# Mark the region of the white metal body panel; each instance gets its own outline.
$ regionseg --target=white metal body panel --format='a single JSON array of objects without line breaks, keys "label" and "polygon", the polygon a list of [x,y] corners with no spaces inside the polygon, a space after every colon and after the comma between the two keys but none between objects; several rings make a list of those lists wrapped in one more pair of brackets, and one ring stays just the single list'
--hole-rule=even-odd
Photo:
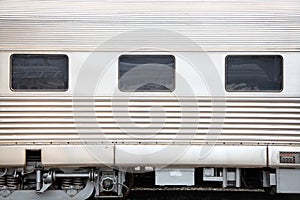
[{"label": "white metal body panel", "polygon": [[214,166],[235,167],[239,166],[248,167],[263,167],[267,165],[267,158],[266,147],[262,146],[247,146],[215,145],[216,146],[208,145],[178,145],[171,144],[167,145],[117,145],[115,152],[115,164],[119,166],[136,166],[140,165],[153,166],[194,166],[209,167]]},{"label": "white metal body panel", "polygon": [[[288,167],[292,168],[295,167],[299,168],[300,166],[300,164],[290,164],[280,163],[280,152],[300,152],[300,147],[298,146],[284,146],[286,147],[278,146],[269,146],[268,148],[269,160],[268,162],[270,167]],[[291,143],[293,142],[291,139]]]},{"label": "white metal body panel", "polygon": [[[40,148],[42,152],[42,162],[44,166],[60,166],[69,164],[74,166],[102,166],[100,167],[107,166],[113,166],[114,162],[114,147],[111,145],[91,145],[93,146],[85,145],[44,145]],[[92,152],[89,151],[94,151]]]},{"label": "white metal body panel", "polygon": [[167,145],[159,145],[155,144],[149,145],[77,145],[49,145],[44,144],[28,145],[6,145],[0,147],[1,152],[0,159],[0,166],[21,166],[26,164],[25,150],[39,149],[41,152],[43,166],[117,166],[121,167],[124,166],[128,167],[143,166],[159,167],[172,166],[188,166],[192,167],[197,166],[205,166],[209,167],[213,166],[228,167],[263,167],[267,166],[267,157],[266,146],[209,145],[175,145],[171,144]]},{"label": "white metal body panel", "polygon": [[0,153],[1,151],[0,158],[0,165],[9,166],[23,166],[26,162],[25,153],[26,149],[22,149],[17,146],[19,145],[9,146],[3,145],[5,146],[0,146]]},{"label": "white metal body panel", "polygon": [[[26,164],[26,159],[25,154],[26,150],[31,150],[36,149],[41,150],[41,161],[43,164],[43,166],[65,166],[69,165],[76,166],[106,166],[113,166],[114,162],[114,147],[111,145],[95,145],[91,146],[85,145],[45,145],[38,144],[34,145],[0,145],[0,166],[22,166]],[[95,151],[92,153],[89,151],[93,150]],[[98,152],[97,154],[93,153]]]}]

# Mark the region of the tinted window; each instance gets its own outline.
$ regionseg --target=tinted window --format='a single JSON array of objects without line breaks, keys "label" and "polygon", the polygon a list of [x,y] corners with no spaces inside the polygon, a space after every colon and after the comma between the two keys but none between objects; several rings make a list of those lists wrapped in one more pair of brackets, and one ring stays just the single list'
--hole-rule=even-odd
[{"label": "tinted window", "polygon": [[37,54],[39,55],[29,54],[16,54],[11,57],[12,74],[11,76],[12,80],[11,85],[12,89],[17,90],[66,90],[68,87],[68,57],[65,55],[45,55]]},{"label": "tinted window", "polygon": [[119,57],[119,88],[121,91],[125,91],[129,92],[134,91],[144,91],[148,92],[167,91],[173,91],[175,88],[175,60],[174,56],[168,55],[124,55]]},{"label": "tinted window", "polygon": [[253,56],[246,56],[242,55],[238,56],[234,55],[235,56],[227,56],[226,61],[226,90],[229,91],[281,91],[283,86],[283,60],[281,56],[275,55],[259,56],[261,55]]}]

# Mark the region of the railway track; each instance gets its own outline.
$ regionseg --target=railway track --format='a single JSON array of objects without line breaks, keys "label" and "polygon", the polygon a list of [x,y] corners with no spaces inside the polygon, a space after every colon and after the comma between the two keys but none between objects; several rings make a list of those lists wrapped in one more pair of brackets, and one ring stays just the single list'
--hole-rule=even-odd
[{"label": "railway track", "polygon": [[130,200],[238,200],[242,199],[245,200],[295,200],[300,198],[300,195],[285,194],[275,195],[269,195],[265,193],[261,190],[251,190],[241,189],[238,191],[235,189],[209,189],[205,190],[204,188],[190,188],[188,191],[187,188],[166,188],[156,189],[146,188],[143,190],[139,188],[135,188],[132,192],[127,199]]}]

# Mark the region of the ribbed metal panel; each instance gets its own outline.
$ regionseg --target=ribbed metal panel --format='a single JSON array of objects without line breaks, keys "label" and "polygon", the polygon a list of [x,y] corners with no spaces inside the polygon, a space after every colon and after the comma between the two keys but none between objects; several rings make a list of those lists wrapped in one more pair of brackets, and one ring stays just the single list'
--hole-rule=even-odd
[{"label": "ribbed metal panel", "polygon": [[[39,1],[33,0],[1,0],[0,5],[0,50],[68,50],[73,51],[77,50],[89,51],[94,49],[112,51],[119,50],[126,51],[139,47],[161,47],[172,51],[195,50],[202,48],[206,50],[232,50],[241,51],[245,50],[264,51],[275,51],[280,50],[291,51],[300,50],[300,0],[251,0],[235,1],[231,0],[201,1],[155,1],[151,0],[139,1],[60,0]],[[139,29],[149,29],[146,31],[136,31]],[[156,29],[166,29],[166,32]],[[133,32],[125,34],[128,30]],[[169,32],[177,32],[173,34]]]},{"label": "ribbed metal panel", "polygon": [[[88,142],[147,142],[167,142],[172,141],[176,142],[203,143],[207,142],[230,143],[276,143],[300,143],[300,98],[250,98],[234,97],[226,98],[226,102],[222,99],[214,98],[213,104],[210,98],[198,97],[196,102],[187,97],[181,99],[181,107],[176,99],[169,97],[131,97],[129,105],[126,98],[114,98],[115,103],[108,97],[96,97],[93,110],[86,104],[84,98],[80,100],[81,104],[73,103],[71,97],[24,97],[20,98],[8,97],[0,97],[0,138],[1,144],[18,142],[25,143],[51,142],[55,143],[78,142],[82,139]],[[162,110],[150,110],[156,106],[160,106]]]}]

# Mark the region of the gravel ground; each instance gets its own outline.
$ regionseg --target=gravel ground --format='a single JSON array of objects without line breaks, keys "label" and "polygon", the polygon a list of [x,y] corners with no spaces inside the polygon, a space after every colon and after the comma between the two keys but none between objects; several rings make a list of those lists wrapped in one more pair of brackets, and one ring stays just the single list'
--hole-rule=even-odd
[{"label": "gravel ground", "polygon": [[300,195],[269,195],[263,192],[245,192],[217,191],[134,191],[129,195],[128,200],[242,200],[296,200],[300,199]]}]

